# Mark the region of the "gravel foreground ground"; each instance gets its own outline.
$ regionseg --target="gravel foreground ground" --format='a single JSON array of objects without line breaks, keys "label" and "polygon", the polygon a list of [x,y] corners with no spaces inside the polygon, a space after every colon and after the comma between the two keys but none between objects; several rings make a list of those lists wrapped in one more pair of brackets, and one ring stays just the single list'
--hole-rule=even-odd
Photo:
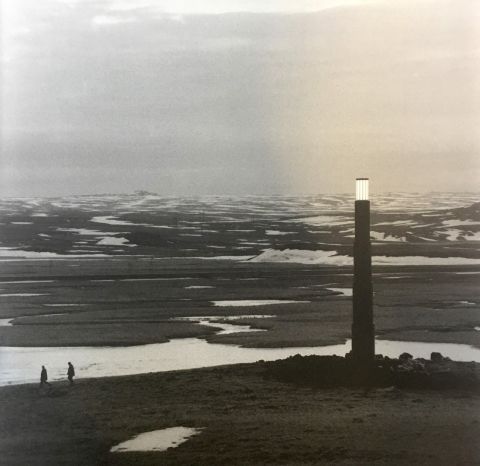
[{"label": "gravel foreground ground", "polygon": [[[36,384],[0,388],[0,464],[9,465],[248,465],[467,465],[480,464],[480,392],[468,390],[419,390],[388,388],[371,389],[312,389],[265,378],[262,363],[123,377],[79,380],[71,388],[64,382],[53,383],[51,389],[40,389]],[[202,432],[176,448],[154,453],[108,453],[111,447],[140,433],[175,426],[205,428]]]}]

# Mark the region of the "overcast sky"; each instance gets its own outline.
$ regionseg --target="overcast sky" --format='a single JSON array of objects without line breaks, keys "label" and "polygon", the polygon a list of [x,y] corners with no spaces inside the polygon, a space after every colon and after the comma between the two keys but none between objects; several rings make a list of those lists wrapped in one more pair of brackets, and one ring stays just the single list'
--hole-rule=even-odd
[{"label": "overcast sky", "polygon": [[1,78],[2,112],[0,195],[24,196],[127,192],[142,188],[164,194],[278,194],[353,192],[355,176],[370,176],[374,191],[475,191],[480,185],[480,0],[24,0],[2,0]]}]

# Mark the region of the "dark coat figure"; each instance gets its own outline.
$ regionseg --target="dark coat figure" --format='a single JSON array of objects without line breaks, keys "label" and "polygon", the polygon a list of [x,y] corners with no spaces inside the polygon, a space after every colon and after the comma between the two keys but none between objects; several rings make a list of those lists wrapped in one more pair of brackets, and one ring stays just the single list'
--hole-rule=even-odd
[{"label": "dark coat figure", "polygon": [[47,370],[46,370],[45,366],[42,365],[42,367],[40,379],[40,386],[42,387],[44,384],[49,385],[50,385],[47,380],[48,380]]},{"label": "dark coat figure", "polygon": [[70,362],[68,362],[68,365],[67,376],[70,383],[71,384],[73,384],[73,377],[75,376],[75,372],[73,364]]}]

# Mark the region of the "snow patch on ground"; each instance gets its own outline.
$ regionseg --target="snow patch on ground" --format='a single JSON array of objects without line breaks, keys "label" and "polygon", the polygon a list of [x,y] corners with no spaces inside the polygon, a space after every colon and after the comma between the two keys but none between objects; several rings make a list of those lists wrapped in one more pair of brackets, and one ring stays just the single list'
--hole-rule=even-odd
[{"label": "snow patch on ground", "polygon": [[286,235],[295,234],[295,232],[284,232],[277,230],[265,230],[265,234],[267,235],[274,236],[281,236]]},{"label": "snow patch on ground", "polygon": [[446,235],[446,241],[456,241],[460,240],[473,241],[480,241],[480,232],[467,232],[454,228],[450,228],[452,229],[448,229],[441,231],[437,231],[435,235]]},{"label": "snow patch on ground", "polygon": [[214,306],[227,307],[233,307],[231,306],[237,307],[258,306],[280,304],[303,303],[309,303],[309,301],[282,300],[221,300],[219,301],[212,301]]},{"label": "snow patch on ground", "polygon": [[[250,262],[286,262],[306,264],[334,265],[341,266],[352,265],[353,261],[352,257],[348,256],[337,255],[337,251],[327,251],[317,250],[313,251],[307,250],[296,250],[290,249],[280,250],[268,249],[257,256],[250,260]],[[389,256],[372,256],[372,263],[376,265],[474,265],[480,264],[480,259],[457,257],[448,257],[444,258],[440,257],[412,256],[393,257]]]},{"label": "snow patch on ground", "polygon": [[385,279],[393,280],[397,279],[412,278],[409,276],[405,275],[403,276],[383,276],[380,278]]},{"label": "snow patch on ground", "polygon": [[0,258],[7,258],[2,260],[8,260],[9,258],[36,259],[52,259],[59,258],[63,259],[78,258],[111,257],[105,254],[92,254],[70,255],[64,255],[51,252],[26,251],[5,247],[0,247]]},{"label": "snow patch on ground", "polygon": [[468,225],[480,225],[480,222],[471,220],[445,220],[441,222],[443,224],[450,227]]},{"label": "snow patch on ground", "polygon": [[385,222],[377,223],[374,225],[372,226],[386,226],[399,225],[406,226],[415,225],[418,223],[412,220],[397,220],[399,221]]},{"label": "snow patch on ground", "polygon": [[186,320],[190,321],[207,320],[217,320],[232,321],[246,319],[259,319],[274,318],[278,316],[271,314],[244,314],[242,315],[227,316],[221,315],[203,316],[199,316],[177,317],[171,320]]},{"label": "snow patch on ground", "polygon": [[415,237],[418,238],[418,239],[430,242],[435,242],[436,240],[424,237],[418,236]]},{"label": "snow patch on ground", "polygon": [[113,236],[118,234],[121,232],[107,232],[95,230],[79,228],[57,228],[56,231],[65,232],[70,232],[86,236]]},{"label": "snow patch on ground", "polygon": [[43,304],[43,306],[50,307],[75,307],[84,306],[88,306],[88,304],[80,304],[62,303],[57,303],[53,304]]},{"label": "snow patch on ground", "polygon": [[353,289],[351,288],[330,288],[330,287],[326,289],[328,290],[341,293],[342,296],[353,296]]},{"label": "snow patch on ground", "polygon": [[0,281],[0,284],[4,285],[5,284],[23,284],[28,283],[26,284],[37,283],[52,283],[56,281],[54,280],[16,280],[12,281]]},{"label": "snow patch on ground", "polygon": [[382,241],[388,241],[403,242],[407,241],[405,237],[398,237],[391,235],[387,235],[386,233],[382,232],[371,231],[370,233],[370,237],[375,240]]},{"label": "snow patch on ground", "polygon": [[210,289],[215,288],[214,286],[200,285],[192,285],[184,287],[184,289]]},{"label": "snow patch on ground", "polygon": [[463,238],[468,241],[480,241],[480,231],[476,232],[469,232],[465,233]]},{"label": "snow patch on ground", "polygon": [[157,225],[141,223],[135,223],[125,220],[118,220],[113,216],[95,216],[90,221],[95,223],[99,223],[111,225],[122,226],[142,226],[154,228],[169,229],[174,228],[169,226],[163,225]]},{"label": "snow patch on ground", "polygon": [[480,264],[480,259],[459,257],[448,257],[444,258],[440,257],[412,256],[395,257],[383,256],[374,256],[372,259],[373,264],[378,265],[454,265],[475,265]]},{"label": "snow patch on ground", "polygon": [[110,246],[124,246],[133,247],[137,245],[132,244],[128,244],[129,242],[126,238],[122,237],[105,237],[96,243],[97,245]]},{"label": "snow patch on ground", "polygon": [[231,256],[203,256],[181,257],[177,258],[180,259],[191,259],[212,260],[225,260],[244,261],[249,260],[254,258],[255,256],[250,255],[246,256],[237,255],[237,256],[233,255]]},{"label": "snow patch on ground", "polygon": [[338,256],[336,251],[314,251],[290,249],[280,250],[268,249],[252,259],[248,262],[287,262],[307,264],[343,265],[352,265],[352,258],[348,256]]}]

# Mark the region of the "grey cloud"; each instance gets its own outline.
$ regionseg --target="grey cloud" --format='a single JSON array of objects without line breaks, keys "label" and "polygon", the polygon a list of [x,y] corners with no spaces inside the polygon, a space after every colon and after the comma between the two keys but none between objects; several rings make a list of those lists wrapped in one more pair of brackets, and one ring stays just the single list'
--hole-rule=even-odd
[{"label": "grey cloud", "polygon": [[[310,14],[240,14],[183,16],[180,22],[165,14],[153,14],[145,1],[139,9],[117,8],[109,12],[104,2],[57,4],[30,7],[23,22],[31,30],[17,38],[3,78],[4,95],[2,141],[3,194],[59,194],[72,192],[119,191],[141,188],[175,194],[349,191],[353,177],[366,174],[374,178],[377,190],[433,190],[441,183],[445,190],[476,189],[479,180],[480,118],[480,36],[476,1],[443,1],[397,2],[338,8]],[[96,28],[91,21],[101,16],[119,19]]]}]

